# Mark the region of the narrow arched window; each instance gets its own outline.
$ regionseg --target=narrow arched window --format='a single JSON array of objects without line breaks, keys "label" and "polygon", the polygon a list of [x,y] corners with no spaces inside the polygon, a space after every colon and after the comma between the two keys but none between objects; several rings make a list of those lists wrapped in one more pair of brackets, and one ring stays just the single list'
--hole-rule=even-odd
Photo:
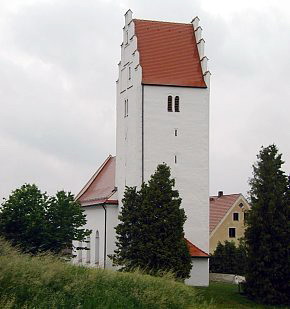
[{"label": "narrow arched window", "polygon": [[175,112],[180,112],[179,105],[179,96],[176,96],[175,99]]},{"label": "narrow arched window", "polygon": [[78,243],[77,251],[78,259],[78,263],[82,263],[82,243],[80,240]]},{"label": "narrow arched window", "polygon": [[89,236],[87,236],[86,241],[86,263],[90,264],[91,260],[91,237]]},{"label": "narrow arched window", "polygon": [[168,112],[172,112],[173,111],[172,104],[172,96],[168,96]]},{"label": "narrow arched window", "polygon": [[99,233],[100,232],[96,231],[95,244],[95,264],[98,265],[99,265]]}]

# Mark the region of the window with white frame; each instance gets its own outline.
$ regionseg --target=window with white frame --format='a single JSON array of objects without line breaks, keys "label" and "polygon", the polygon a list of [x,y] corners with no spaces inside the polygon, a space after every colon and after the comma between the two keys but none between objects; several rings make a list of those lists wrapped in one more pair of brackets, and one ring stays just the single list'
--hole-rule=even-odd
[{"label": "window with white frame", "polygon": [[236,228],[229,228],[229,238],[235,238],[236,236]]}]

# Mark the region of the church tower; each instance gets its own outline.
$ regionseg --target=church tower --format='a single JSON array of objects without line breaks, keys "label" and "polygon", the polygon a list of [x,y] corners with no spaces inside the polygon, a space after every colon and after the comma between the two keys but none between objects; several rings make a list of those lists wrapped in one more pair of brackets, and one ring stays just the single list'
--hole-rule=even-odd
[{"label": "church tower", "polygon": [[[116,185],[118,192],[119,207],[121,210],[125,186],[140,186],[143,181],[147,181],[156,169],[157,165],[164,162],[169,165],[182,201],[182,206],[185,210],[187,220],[184,227],[186,239],[205,252],[209,252],[209,111],[209,82],[210,74],[207,70],[207,58],[204,54],[204,41],[201,35],[202,29],[199,25],[198,17],[194,18],[191,23],[177,23],[132,19],[132,11],[128,10],[125,15],[125,25],[123,29],[123,41],[121,45],[121,60],[119,64],[119,77],[117,81],[117,103]],[[206,267],[201,270],[204,281],[208,280],[208,262],[206,258]]]}]

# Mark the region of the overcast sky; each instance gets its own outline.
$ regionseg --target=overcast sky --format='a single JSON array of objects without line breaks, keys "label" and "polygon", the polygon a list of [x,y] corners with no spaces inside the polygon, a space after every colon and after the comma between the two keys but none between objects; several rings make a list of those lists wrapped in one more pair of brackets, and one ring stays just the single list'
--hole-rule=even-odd
[{"label": "overcast sky", "polygon": [[205,52],[209,59],[209,68],[211,72],[210,133],[210,193],[215,195],[218,190],[223,190],[225,194],[241,192],[245,194],[248,190],[248,180],[252,172],[251,165],[255,162],[257,153],[262,145],[277,144],[286,162],[283,168],[288,175],[290,168],[290,60],[290,0],[244,0],[240,1],[224,0],[146,0],[130,0],[0,0],[0,199],[7,197],[11,191],[25,183],[36,183],[42,190],[52,194],[61,189],[77,193],[109,154],[115,154],[115,86],[125,12],[130,7],[135,18],[183,22],[189,22],[198,14],[206,43]]}]

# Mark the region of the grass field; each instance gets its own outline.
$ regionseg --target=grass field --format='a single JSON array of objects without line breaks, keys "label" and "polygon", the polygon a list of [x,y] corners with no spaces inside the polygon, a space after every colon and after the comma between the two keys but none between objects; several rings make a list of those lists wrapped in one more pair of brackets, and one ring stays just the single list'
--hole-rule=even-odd
[{"label": "grass field", "polygon": [[44,256],[32,257],[28,255],[21,254],[13,249],[6,243],[0,240],[0,308],[34,308],[38,309],[47,308],[51,309],[56,308],[74,309],[79,308],[121,309],[164,308],[178,309],[187,308],[192,304],[196,308],[207,308],[199,298],[195,289],[175,281],[169,277],[165,278],[155,277],[138,273],[123,273],[99,269],[95,269],[71,265],[52,256]]},{"label": "grass field", "polygon": [[99,269],[94,269],[72,265],[51,256],[43,256],[33,257],[19,253],[8,244],[0,239],[0,309],[25,308],[34,308],[38,309],[47,308],[51,309],[55,308],[114,309],[156,309],[160,308],[179,309],[229,308],[233,309],[252,308],[276,308],[258,305],[239,294],[236,285],[217,283],[212,283],[208,288],[194,288],[175,281],[169,276],[162,278],[154,277],[136,272],[132,273],[123,273]]},{"label": "grass field", "polygon": [[196,288],[198,292],[202,297],[209,305],[208,308],[216,308],[235,309],[258,308],[256,309],[269,308],[273,308],[271,309],[277,308],[281,309],[290,307],[286,307],[278,306],[280,307],[260,305],[248,299],[244,295],[239,294],[237,285],[225,283],[212,282],[209,287],[204,287]]}]

